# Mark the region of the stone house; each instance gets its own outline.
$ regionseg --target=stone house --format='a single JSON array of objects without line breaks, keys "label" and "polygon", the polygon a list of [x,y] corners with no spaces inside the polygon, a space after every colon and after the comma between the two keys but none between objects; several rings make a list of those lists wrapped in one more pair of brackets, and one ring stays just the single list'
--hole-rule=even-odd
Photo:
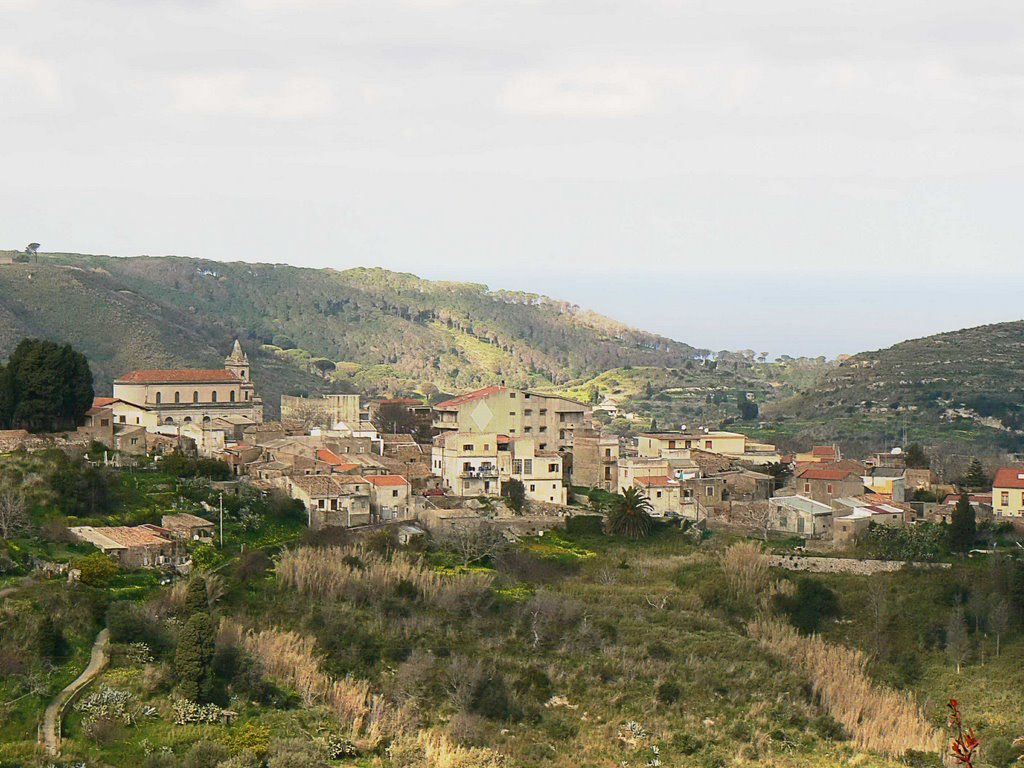
[{"label": "stone house", "polygon": [[352,476],[316,475],[286,477],[285,484],[290,496],[303,502],[308,512],[308,526],[317,531],[327,527],[350,527],[369,524],[371,520],[369,485],[364,478]]},{"label": "stone house", "polygon": [[161,567],[170,568],[186,564],[188,558],[184,543],[174,538],[168,530],[149,524],[131,527],[122,526],[106,527],[78,526],[69,528],[70,533],[79,540],[89,543],[118,562],[122,567],[130,569],[148,567]]},{"label": "stone house", "polygon": [[203,518],[187,513],[176,513],[162,516],[160,525],[174,538],[186,541],[194,541],[206,544],[213,543],[216,528],[215,524]]}]

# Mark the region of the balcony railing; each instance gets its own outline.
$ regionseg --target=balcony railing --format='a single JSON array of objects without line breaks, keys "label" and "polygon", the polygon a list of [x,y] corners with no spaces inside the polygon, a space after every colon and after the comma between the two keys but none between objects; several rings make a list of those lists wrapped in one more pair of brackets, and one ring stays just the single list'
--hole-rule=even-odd
[{"label": "balcony railing", "polygon": [[493,479],[498,477],[498,470],[495,468],[478,468],[480,469],[464,470],[459,476],[464,479]]}]

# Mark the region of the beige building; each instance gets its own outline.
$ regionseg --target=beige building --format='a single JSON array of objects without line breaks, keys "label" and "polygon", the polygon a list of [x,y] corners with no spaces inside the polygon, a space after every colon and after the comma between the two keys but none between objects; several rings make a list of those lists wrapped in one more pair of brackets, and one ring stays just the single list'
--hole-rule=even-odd
[{"label": "beige building", "polygon": [[331,527],[350,527],[369,524],[371,520],[369,483],[363,477],[336,475],[304,475],[287,477],[284,482],[290,496],[303,502],[308,512],[308,526],[315,530]]},{"label": "beige building", "polygon": [[828,505],[800,495],[790,496],[774,497],[769,500],[770,529],[781,534],[791,534],[810,539],[831,539],[833,527],[833,509]]},{"label": "beige building", "polygon": [[756,464],[776,463],[781,460],[781,456],[774,445],[752,442],[744,434],[722,431],[709,431],[693,433],[676,432],[644,433],[639,435],[637,439],[638,455],[642,457],[688,457],[689,450],[701,450]]},{"label": "beige building", "polygon": [[999,516],[1014,517],[1024,517],[1024,467],[1005,467],[997,470],[993,483],[992,504],[994,514]]},{"label": "beige building", "polygon": [[413,515],[411,487],[407,479],[399,475],[387,474],[364,476],[369,485],[371,511],[373,522],[383,523],[411,519]]},{"label": "beige building", "polygon": [[194,541],[207,544],[213,544],[216,525],[203,518],[187,513],[176,513],[168,515],[163,515],[161,519],[161,527],[168,531],[171,537],[187,541]]},{"label": "beige building", "polygon": [[251,381],[249,360],[237,340],[222,369],[135,370],[115,379],[113,387],[114,398],[118,401],[113,407],[116,423],[142,425],[153,431],[160,426],[174,426],[192,423],[207,423],[218,417],[244,417],[253,423],[263,422],[263,404]]},{"label": "beige building", "polygon": [[684,489],[679,480],[669,476],[660,475],[658,476],[637,476],[632,478],[632,487],[642,491],[649,501],[652,508],[652,515],[656,517],[695,517],[696,507],[691,501],[688,494],[684,494]]},{"label": "beige building", "polygon": [[524,484],[527,498],[537,501],[564,505],[567,501],[567,491],[563,478],[563,459],[556,451],[540,450],[537,439],[522,437],[514,439],[510,436],[494,433],[450,432],[436,436],[432,450],[431,473],[440,478],[446,490],[457,496],[500,496],[503,482],[516,478]]},{"label": "beige building", "polygon": [[572,462],[572,482],[576,485],[598,488],[613,492],[618,490],[618,463],[620,456],[620,447],[619,438],[615,435],[605,435],[593,428],[583,427],[575,429],[574,436]]},{"label": "beige building", "polygon": [[435,416],[434,427],[445,432],[494,433],[517,437],[524,436],[535,440],[539,450],[572,451],[574,429],[589,425],[592,412],[591,406],[561,397],[544,395],[529,391],[502,386],[490,386],[434,405]]}]

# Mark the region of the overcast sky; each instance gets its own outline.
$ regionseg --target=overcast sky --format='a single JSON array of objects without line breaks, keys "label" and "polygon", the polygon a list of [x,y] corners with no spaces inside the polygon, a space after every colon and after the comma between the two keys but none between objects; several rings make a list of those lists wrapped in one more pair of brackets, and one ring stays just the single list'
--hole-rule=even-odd
[{"label": "overcast sky", "polygon": [[165,254],[336,267],[371,265],[553,294],[699,346],[811,355],[858,351],[926,333],[1022,316],[1024,225],[1024,3],[1020,0],[705,0],[222,0],[0,0],[0,248],[40,241],[44,249],[132,255]]}]

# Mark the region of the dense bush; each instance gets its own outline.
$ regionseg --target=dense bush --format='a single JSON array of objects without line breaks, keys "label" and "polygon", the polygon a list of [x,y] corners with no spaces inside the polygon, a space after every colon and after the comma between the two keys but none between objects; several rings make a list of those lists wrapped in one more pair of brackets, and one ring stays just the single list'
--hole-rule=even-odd
[{"label": "dense bush", "polygon": [[813,578],[805,577],[798,580],[795,595],[786,595],[780,594],[775,597],[776,604],[788,617],[792,625],[804,634],[811,634],[818,631],[823,621],[839,616],[839,604],[837,595],[825,584]]},{"label": "dense bush", "polygon": [[233,475],[230,465],[223,461],[214,459],[188,457],[180,452],[176,451],[162,458],[161,466],[167,473],[180,478],[189,478],[202,477],[214,480],[229,480]]}]

